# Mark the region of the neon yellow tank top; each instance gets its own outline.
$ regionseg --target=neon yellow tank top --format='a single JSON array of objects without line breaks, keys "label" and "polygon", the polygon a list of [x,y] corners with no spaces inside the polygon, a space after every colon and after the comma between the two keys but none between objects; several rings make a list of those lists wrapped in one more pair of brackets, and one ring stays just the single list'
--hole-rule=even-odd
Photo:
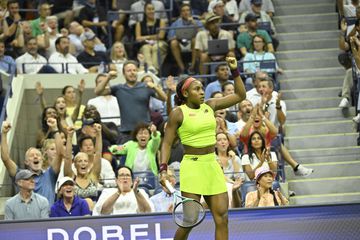
[{"label": "neon yellow tank top", "polygon": [[198,148],[214,145],[216,142],[215,134],[216,128],[216,121],[213,109],[209,106],[206,103],[201,104],[199,109],[192,109],[188,107],[184,104],[180,106],[183,114],[183,120],[181,125],[178,129],[178,134],[181,140],[182,144],[193,147]]}]

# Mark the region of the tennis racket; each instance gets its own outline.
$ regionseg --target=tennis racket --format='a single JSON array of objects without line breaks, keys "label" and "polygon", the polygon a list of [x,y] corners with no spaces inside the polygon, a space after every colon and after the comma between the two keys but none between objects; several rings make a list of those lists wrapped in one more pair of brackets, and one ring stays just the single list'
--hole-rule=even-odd
[{"label": "tennis racket", "polygon": [[166,179],[165,185],[169,191],[173,194],[174,198],[174,202],[173,217],[174,220],[177,225],[184,228],[188,228],[196,226],[201,223],[204,219],[206,214],[204,208],[200,202],[194,199],[190,198],[183,197],[179,191],[175,190],[171,184]]}]

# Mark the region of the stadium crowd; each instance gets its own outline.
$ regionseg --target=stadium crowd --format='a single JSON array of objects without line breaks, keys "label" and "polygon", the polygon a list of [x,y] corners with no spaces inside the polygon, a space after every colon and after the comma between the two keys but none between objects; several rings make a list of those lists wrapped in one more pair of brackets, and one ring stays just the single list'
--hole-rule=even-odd
[{"label": "stadium crowd", "polygon": [[[276,76],[284,71],[277,64],[275,54],[279,44],[272,18],[276,13],[271,0],[197,0],[191,1],[169,0],[135,1],[113,0],[106,1],[86,0],[48,1],[2,0],[0,6],[0,69],[10,74],[39,74],[46,73],[81,74],[94,73],[96,98],[86,99],[81,98],[87,83],[82,79],[77,86],[64,86],[60,97],[46,101],[44,94],[46,90],[39,82],[35,87],[41,101],[42,114],[36,146],[29,148],[22,160],[27,169],[21,169],[11,157],[7,141],[7,133],[13,130],[8,122],[3,122],[1,138],[1,152],[2,160],[19,193],[6,202],[5,219],[29,219],[52,217],[160,212],[171,212],[174,206],[171,193],[158,183],[159,153],[167,123],[167,116],[176,105],[174,101],[177,81],[186,78],[188,74],[197,76],[206,87],[203,92],[205,99],[224,97],[234,92],[234,84],[224,57],[234,56],[238,59],[242,77],[247,89],[246,99],[228,109],[216,111],[216,155],[226,177],[229,199],[229,206],[233,208],[288,205],[288,201],[278,188],[284,169],[283,161],[289,164],[297,176],[309,176],[314,170],[305,167],[291,156],[283,141],[286,118],[286,104],[282,97]],[[360,42],[357,37],[360,26],[358,18],[352,31],[343,20],[341,26],[340,44],[348,53],[352,51],[356,64],[360,64],[358,49]],[[180,141],[176,139],[173,144],[169,163],[168,176],[172,186],[179,187],[179,168],[184,150]],[[348,90],[352,77],[350,64],[344,83],[342,106],[349,106]],[[124,83],[115,85],[110,82],[119,76]],[[37,11],[21,11],[21,9],[37,9]],[[360,114],[353,121],[359,122]],[[358,0],[350,3],[358,5]]]}]

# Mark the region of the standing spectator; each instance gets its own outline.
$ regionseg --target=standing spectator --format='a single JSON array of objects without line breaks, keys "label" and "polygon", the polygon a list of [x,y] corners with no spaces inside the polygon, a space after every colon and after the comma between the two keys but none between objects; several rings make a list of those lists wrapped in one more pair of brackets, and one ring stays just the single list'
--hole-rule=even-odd
[{"label": "standing spectator", "polygon": [[14,58],[15,57],[19,55],[14,52],[19,49],[17,48],[22,48],[24,44],[24,40],[21,31],[22,30],[20,26],[19,25],[21,18],[20,14],[19,13],[19,5],[18,1],[14,0],[12,0],[7,2],[7,8],[9,12],[9,16],[5,17],[4,24],[3,29],[4,27],[5,46],[9,55],[11,54]]},{"label": "standing spectator", "polygon": [[33,219],[31,220],[39,219],[48,218],[49,214],[49,203],[47,199],[39,194],[34,192],[35,186],[35,179],[36,173],[29,170],[21,170],[17,172],[15,178],[15,182],[19,188],[19,192],[13,197],[7,200],[5,204],[4,220],[18,220]]},{"label": "standing spectator", "polygon": [[78,62],[82,64],[90,73],[103,72],[106,70],[104,69],[100,69],[101,64],[105,69],[105,67],[109,62],[109,60],[105,53],[101,51],[95,51],[96,37],[96,36],[93,32],[89,31],[82,33],[81,38],[82,43],[84,46],[84,51],[80,53],[77,57]]},{"label": "standing spectator", "polygon": [[253,52],[254,50],[252,44],[252,40],[255,35],[259,35],[263,36],[264,39],[267,47],[268,52],[274,52],[274,48],[272,44],[272,40],[268,33],[264,30],[260,30],[258,29],[257,18],[255,14],[249,13],[245,18],[246,25],[248,29],[248,31],[240,33],[237,38],[237,46],[241,52],[242,56],[244,56],[249,52]]},{"label": "standing spectator", "polygon": [[[156,83],[154,78],[158,78],[151,73],[145,73],[141,78],[141,82],[144,82],[147,86],[152,87],[154,84],[154,88],[158,88],[158,92],[159,92],[161,96],[160,98],[162,98],[166,99],[167,97],[165,92],[163,91],[160,82]],[[163,113],[164,111],[164,102],[158,99],[159,97],[158,95],[158,98],[151,97],[150,100],[149,107],[151,111],[152,115],[155,112],[159,113]]]},{"label": "standing spectator", "polygon": [[122,144],[130,140],[130,134],[131,132],[139,122],[143,122],[150,123],[150,116],[149,105],[150,97],[156,97],[157,93],[160,100],[165,101],[166,99],[161,97],[159,90],[155,85],[147,85],[137,81],[137,72],[138,70],[137,63],[133,61],[128,61],[124,63],[123,72],[126,82],[125,84],[120,84],[113,86],[109,90],[106,87],[110,79],[116,78],[116,73],[110,73],[111,77],[100,83],[95,87],[95,95],[112,95],[116,97],[118,101],[121,115],[120,137],[119,144]]},{"label": "standing spectator", "polygon": [[27,40],[26,45],[26,53],[22,55],[16,59],[17,73],[20,74],[34,74],[38,73],[41,68],[45,65],[47,64],[47,60],[42,56],[38,53],[38,46],[36,37],[32,37]]},{"label": "standing spectator", "polygon": [[209,56],[208,51],[208,41],[215,39],[228,39],[228,46],[229,52],[227,56],[234,56],[235,43],[233,39],[233,35],[229,32],[220,28],[219,23],[220,25],[220,16],[215,15],[214,13],[211,13],[206,16],[205,21],[205,26],[206,30],[199,31],[196,36],[196,40],[195,47],[200,58],[200,73],[205,75],[208,71],[208,67],[203,64],[212,61],[217,61],[224,60],[226,56],[225,55],[221,56]]},{"label": "standing spectator", "polygon": [[87,216],[91,215],[91,213],[87,201],[75,195],[74,187],[75,183],[73,179],[69,177],[63,177],[58,181],[57,185],[57,192],[60,199],[54,203],[51,207],[50,213],[50,217],[68,217],[83,216]]},{"label": "standing spectator", "polygon": [[39,18],[36,19],[31,21],[31,25],[32,33],[33,36],[37,36],[43,34],[43,32],[41,29],[41,23],[46,23],[46,17],[47,17],[51,15],[51,5],[45,1],[38,6]]},{"label": "standing spectator", "polygon": [[[170,29],[167,36],[170,43],[171,50],[177,64],[180,70],[180,73],[184,72],[186,68],[182,58],[181,53],[182,48],[185,48],[189,43],[191,46],[191,64],[189,68],[189,72],[194,72],[196,62],[195,39],[196,34],[190,39],[180,39],[176,33],[176,29]],[[202,28],[202,23],[198,20],[193,19],[191,12],[191,7],[188,3],[183,3],[180,7],[180,17],[176,21],[171,24],[170,28],[187,27],[193,27],[197,29]]]},{"label": "standing spectator", "polygon": [[95,34],[97,36],[103,41],[107,39],[107,35],[112,33],[108,33],[107,27],[109,23],[107,22],[106,15],[106,10],[99,4],[98,4],[97,0],[87,0],[84,2],[86,2],[85,6],[80,10],[79,17],[79,23],[86,28],[90,28]]},{"label": "standing spectator", "polygon": [[122,145],[115,145],[110,147],[110,151],[114,154],[122,155],[126,155],[125,166],[129,167],[134,172],[152,171],[154,175],[158,175],[158,169],[156,161],[156,156],[158,149],[159,151],[161,135],[154,124],[150,125],[142,123],[137,125],[132,134],[133,140],[129,141]]},{"label": "standing spectator", "polygon": [[158,73],[163,62],[167,54],[167,43],[164,41],[166,33],[164,29],[160,30],[157,34],[157,28],[163,28],[166,26],[166,22],[162,19],[155,19],[155,10],[154,5],[150,3],[146,3],[143,10],[145,14],[145,16],[141,22],[137,22],[135,28],[135,35],[136,41],[141,44],[140,53],[144,55],[145,61],[148,65],[149,70],[156,74]]},{"label": "standing spectator", "polygon": [[[43,157],[41,153],[38,149],[31,147],[26,152],[24,161],[25,165],[31,172],[36,174],[35,179],[36,186],[35,184],[34,192],[38,193],[43,196],[46,197],[51,205],[54,201],[55,193],[54,191],[55,187],[55,183],[60,170],[61,161],[59,157],[55,159],[47,170],[43,171]],[[10,177],[15,177],[16,174],[21,170],[15,162],[10,158],[9,148],[7,140],[7,135],[11,128],[10,123],[4,122],[2,127],[1,142],[1,158],[6,168],[9,173]],[[56,140],[61,142],[59,130],[57,127],[57,120],[49,117],[48,122],[49,126],[54,134]]]},{"label": "standing spectator", "polygon": [[55,42],[56,50],[56,52],[51,55],[49,59],[49,64],[59,73],[81,74],[88,73],[88,70],[78,63],[77,59],[72,55],[69,52],[69,48],[70,42],[68,37],[63,36],[58,38]]},{"label": "standing spectator", "polygon": [[228,67],[226,63],[220,63],[220,64],[216,66],[215,71],[217,79],[217,80],[207,85],[205,89],[205,98],[206,100],[209,99],[214,92],[221,92],[222,88],[222,85],[228,81],[229,79],[229,71]]},{"label": "standing spectator", "polygon": [[45,39],[42,41],[48,41],[48,47],[46,50],[46,55],[48,59],[55,51],[56,53],[56,48],[55,43],[57,39],[63,35],[59,33],[58,26],[58,20],[57,16],[49,16],[47,17],[46,18],[46,22],[45,29],[41,29],[43,30],[43,34],[37,36],[40,37],[40,36]]},{"label": "standing spectator", "polygon": [[121,166],[117,172],[117,188],[104,189],[101,194],[98,201],[95,206],[93,215],[107,215],[124,214],[147,213],[152,212],[154,208],[153,205],[145,191],[142,189],[138,189],[139,181],[138,177],[135,181],[131,169],[125,166]]},{"label": "standing spectator", "polygon": [[[262,3],[261,10],[266,12],[270,17],[273,17],[275,12],[274,6],[273,5],[272,0],[263,0]],[[252,0],[242,0],[239,5],[239,12],[240,14],[246,11],[251,11],[251,4]]]},{"label": "standing spectator", "polygon": [[[161,185],[162,191],[154,195],[150,198],[154,206],[155,211],[153,212],[166,212],[171,213],[175,207],[173,201],[174,203],[174,197],[172,193],[165,187]],[[169,168],[167,171],[167,179],[172,186],[175,187],[176,183],[176,178],[174,170]]]},{"label": "standing spectator", "polygon": [[288,201],[282,194],[279,190],[272,190],[273,180],[274,182],[275,175],[272,170],[265,167],[260,167],[255,172],[255,178],[257,186],[257,191],[249,192],[246,197],[245,207],[249,208],[250,207],[260,207],[281,206],[288,205],[289,203]]},{"label": "standing spectator", "polygon": [[[89,99],[87,105],[91,105],[95,106],[98,112],[99,112],[102,119],[102,122],[113,122],[116,126],[120,126],[120,113],[119,104],[116,98],[110,94],[108,95],[99,95],[95,98]],[[110,75],[102,74],[98,74],[95,80],[96,86],[110,77]],[[110,85],[108,83],[105,87],[106,89],[110,89]]]},{"label": "standing spectator", "polygon": [[154,7],[156,12],[155,15],[155,19],[162,19],[166,22],[167,22],[167,18],[164,5],[162,1],[156,0],[151,0],[147,1],[143,0],[139,0],[137,1],[131,5],[130,10],[132,12],[136,12],[138,13],[131,14],[129,18],[129,27],[133,27],[137,22],[142,22],[144,18],[144,14],[142,13],[144,10],[145,5],[147,2],[152,4]]},{"label": "standing spectator", "polygon": [[356,17],[356,9],[359,5],[359,0],[351,0],[351,3],[349,4],[344,4],[343,7],[343,16],[346,18]]},{"label": "standing spectator", "polygon": [[14,74],[16,70],[16,64],[14,60],[11,56],[5,55],[5,44],[3,40],[0,40],[0,70],[5,72],[6,73],[10,74]]}]

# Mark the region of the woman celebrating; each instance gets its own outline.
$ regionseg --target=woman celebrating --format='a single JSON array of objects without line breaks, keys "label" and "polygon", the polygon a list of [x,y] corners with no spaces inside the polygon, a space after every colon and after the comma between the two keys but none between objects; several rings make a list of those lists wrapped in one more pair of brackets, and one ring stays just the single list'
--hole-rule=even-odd
[{"label": "woman celebrating", "polygon": [[[185,154],[181,162],[180,171],[180,188],[182,196],[195,199],[199,201],[201,196],[203,196],[212,213],[216,227],[215,234],[215,239],[228,239],[228,198],[226,185],[224,175],[219,164],[216,160],[215,149],[216,137],[215,139],[216,120],[214,115],[214,111],[229,107],[245,99],[246,94],[244,86],[237,67],[237,62],[235,58],[227,57],[227,61],[232,73],[235,83],[235,93],[221,98],[212,98],[204,102],[204,92],[202,82],[191,77],[186,78],[179,83],[176,88],[177,95],[176,96],[177,106],[170,114],[161,151],[160,179],[163,185],[167,177],[167,163],[169,159],[171,146],[176,135],[178,135],[184,147]],[[187,239],[191,229],[179,227],[175,234],[174,240]]]},{"label": "woman celebrating", "polygon": [[257,190],[247,194],[245,203],[245,207],[249,208],[252,207],[262,207],[279,206],[288,205],[288,200],[283,196],[279,190],[272,190],[272,186],[274,179],[275,174],[269,169],[265,167],[261,167],[256,170],[256,176]]}]

